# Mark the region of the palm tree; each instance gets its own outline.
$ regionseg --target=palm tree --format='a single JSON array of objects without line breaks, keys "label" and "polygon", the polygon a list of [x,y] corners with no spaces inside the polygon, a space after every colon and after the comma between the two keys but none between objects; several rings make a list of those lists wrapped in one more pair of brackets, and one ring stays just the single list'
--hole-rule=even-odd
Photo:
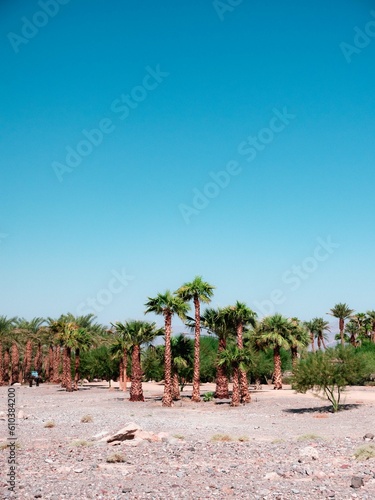
[{"label": "palm tree", "polygon": [[[43,324],[45,323],[45,319],[40,317],[36,317],[29,321],[24,318],[17,318],[15,325],[15,330],[22,336],[24,341],[26,340],[25,350],[23,362],[23,379],[28,381],[31,375],[32,366],[33,343],[38,340],[38,348],[40,344],[40,338],[44,330]],[[48,379],[48,374],[46,378]]]},{"label": "palm tree", "polygon": [[[207,308],[201,318],[201,322],[202,328],[206,330],[209,334],[215,334],[218,338],[218,360],[220,359],[220,355],[226,348],[228,339],[235,335],[235,325],[230,321],[230,317],[226,313],[224,309],[220,309]],[[225,363],[221,363],[217,362],[215,397],[219,399],[225,399],[229,398],[229,383]]]},{"label": "palm tree", "polygon": [[209,303],[213,294],[214,287],[208,283],[203,281],[201,276],[196,276],[192,282],[188,282],[184,284],[177,290],[176,294],[183,300],[187,302],[193,299],[195,312],[195,328],[194,351],[194,360],[193,383],[192,401],[196,402],[200,402],[200,302]]},{"label": "palm tree", "polygon": [[371,322],[372,328],[371,339],[375,344],[375,310],[368,310],[366,314]]},{"label": "palm tree", "polygon": [[358,343],[357,339],[360,333],[360,328],[358,324],[355,320],[351,319],[345,326],[345,333],[347,333],[349,338],[348,339],[349,342],[353,347],[357,347]]},{"label": "palm tree", "polygon": [[293,326],[291,321],[279,314],[274,314],[276,315],[265,317],[259,324],[253,338],[254,347],[259,350],[263,350],[269,348],[273,348],[274,370],[274,389],[282,389],[282,373],[280,349],[290,349],[293,344],[299,346],[300,342],[293,337]]},{"label": "palm tree", "polygon": [[63,316],[65,321],[75,324],[78,328],[75,335],[74,342],[75,368],[75,372],[73,389],[78,391],[78,382],[80,378],[80,357],[81,351],[87,351],[93,346],[97,346],[100,342],[100,338],[104,331],[103,327],[99,324],[95,322],[96,316],[91,313],[86,315],[75,317],[71,312]]},{"label": "palm tree", "polygon": [[310,336],[310,339],[311,349],[314,354],[315,350],[315,325],[312,319],[311,321],[305,321],[304,324],[308,331]]},{"label": "palm tree", "polygon": [[244,349],[240,349],[234,343],[230,343],[220,354],[219,357],[218,364],[224,368],[227,373],[231,373],[233,384],[232,393],[231,406],[239,406],[241,401],[240,386],[240,370],[245,371],[250,361],[248,352]]},{"label": "palm tree", "polygon": [[292,365],[294,370],[296,365],[298,357],[298,347],[307,347],[309,343],[309,332],[304,323],[299,320],[299,319],[295,317],[290,320],[291,324],[290,328],[291,328],[291,348]]},{"label": "palm tree", "polygon": [[160,293],[154,298],[148,298],[148,302],[145,304],[146,308],[145,314],[149,313],[153,313],[164,316],[165,328],[165,339],[164,362],[164,392],[162,402],[163,406],[172,407],[172,358],[171,343],[172,315],[177,314],[182,320],[186,319],[186,315],[190,307],[184,300],[167,290],[164,294]]},{"label": "palm tree", "polygon": [[124,324],[118,322],[116,325],[111,324],[115,329],[115,336],[110,346],[109,350],[113,358],[120,360],[120,366],[119,381],[120,389],[125,392],[127,391],[127,376],[128,354],[131,349],[131,343],[128,336],[128,332],[126,323]]},{"label": "palm tree", "polygon": [[[0,316],[0,385],[7,385],[10,379],[9,372],[10,356],[9,345],[11,338],[16,319],[15,317],[9,318],[5,316]],[[3,358],[3,344],[5,344],[5,352]]]},{"label": "palm tree", "polygon": [[358,337],[360,337],[360,340],[365,340],[369,338],[370,337],[371,339],[371,333],[368,333],[371,331],[372,327],[372,321],[366,313],[358,313],[352,316],[352,320],[357,324],[358,328]]},{"label": "palm tree", "polygon": [[[244,327],[250,326],[255,327],[257,314],[249,308],[244,303],[237,301],[234,306],[229,306],[224,309],[224,314],[227,314],[229,318],[235,325],[237,338],[237,346],[239,350],[243,350],[243,335]],[[245,370],[239,369],[240,398],[242,403],[246,403],[250,402],[251,398],[248,386],[247,374]]]},{"label": "palm tree", "polygon": [[185,385],[187,377],[189,376],[193,365],[193,355],[194,349],[192,340],[182,334],[171,339],[172,361],[172,399],[175,401],[180,399],[180,392],[179,383],[181,382],[182,387]]},{"label": "palm tree", "polygon": [[144,401],[142,385],[142,376],[143,376],[141,364],[141,345],[149,343],[158,335],[162,334],[162,330],[157,328],[155,323],[151,323],[144,321],[131,320],[123,324],[118,322],[114,325],[117,331],[121,331],[124,337],[131,345],[131,356],[132,362],[130,396],[129,400],[133,402],[140,401]]},{"label": "palm tree", "polygon": [[334,317],[339,319],[339,328],[341,343],[343,347],[345,343],[344,335],[345,319],[350,318],[350,317],[354,311],[354,310],[350,309],[348,305],[345,303],[338,303],[332,308],[328,314],[329,314]]},{"label": "palm tree", "polygon": [[77,342],[77,333],[80,327],[75,323],[66,321],[63,315],[51,326],[55,332],[57,342],[63,349],[63,362],[62,385],[68,393],[73,391],[71,369],[71,359],[72,351],[75,347]]},{"label": "palm tree", "polygon": [[322,345],[325,350],[327,348],[325,343],[328,339],[328,335],[324,332],[329,332],[330,330],[329,322],[324,320],[322,317],[315,317],[317,318],[313,318],[312,322],[314,326],[314,334],[317,341],[318,349],[319,351],[320,349],[321,351]]}]

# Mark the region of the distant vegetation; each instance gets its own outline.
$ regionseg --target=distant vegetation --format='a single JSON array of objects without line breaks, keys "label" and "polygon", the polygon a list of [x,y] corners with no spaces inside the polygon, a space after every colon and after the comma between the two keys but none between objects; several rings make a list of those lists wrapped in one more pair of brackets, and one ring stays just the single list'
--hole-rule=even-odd
[{"label": "distant vegetation", "polygon": [[[337,337],[340,347],[327,349],[328,322],[318,317],[304,323],[297,318],[286,318],[278,314],[258,320],[256,313],[241,302],[222,308],[201,310],[202,303],[209,304],[215,288],[198,276],[183,285],[174,293],[167,291],[148,298],[145,312],[158,314],[164,317],[164,328],[158,328],[155,323],[142,320],[119,322],[108,327],[98,324],[94,315],[78,316],[68,313],[56,318],[35,318],[30,320],[0,316],[0,385],[19,383],[32,383],[32,372],[37,372],[43,382],[59,384],[68,391],[77,390],[81,380],[119,380],[121,390],[127,390],[130,377],[130,401],[143,401],[142,380],[164,381],[163,406],[170,406],[181,397],[181,393],[188,382],[193,384],[193,401],[200,402],[200,382],[216,382],[216,391],[212,396],[219,398],[230,398],[233,406],[250,401],[249,384],[273,384],[275,389],[281,389],[284,382],[292,381],[297,391],[304,392],[311,389],[324,393],[335,409],[339,408],[341,392],[347,384],[373,384],[375,371],[375,310],[357,314],[346,304],[338,303],[328,313],[338,319],[339,333]],[[186,324],[186,334],[172,336],[172,319],[177,314]],[[164,345],[154,345],[155,338],[164,336]],[[190,302],[194,308],[194,315],[189,317]],[[233,389],[229,394],[229,381]],[[211,399],[211,395],[204,397],[206,401]]]}]

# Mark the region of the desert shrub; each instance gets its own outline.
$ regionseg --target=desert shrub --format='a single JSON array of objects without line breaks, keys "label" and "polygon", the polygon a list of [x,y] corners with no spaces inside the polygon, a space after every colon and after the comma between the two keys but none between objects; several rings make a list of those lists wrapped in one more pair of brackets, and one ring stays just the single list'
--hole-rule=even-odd
[{"label": "desert shrub", "polygon": [[206,402],[212,401],[214,397],[214,392],[206,392],[203,396],[203,401]]},{"label": "desert shrub", "polygon": [[367,459],[375,458],[375,445],[371,444],[369,444],[361,447],[356,450],[354,454],[355,458],[360,461],[369,460]]},{"label": "desert shrub", "polygon": [[125,456],[121,453],[114,453],[108,456],[107,455],[106,461],[109,463],[121,463],[126,461]]},{"label": "desert shrub", "polygon": [[200,340],[200,379],[202,383],[209,382],[214,382],[216,378],[216,364],[218,348],[218,339],[211,336],[202,336]]},{"label": "desert shrub", "polygon": [[312,390],[319,394],[322,392],[331,403],[334,412],[338,411],[342,392],[347,385],[352,385],[358,383],[358,380],[368,377],[371,370],[367,357],[357,352],[355,348],[349,346],[342,348],[341,346],[334,349],[328,349],[323,352],[309,353],[304,359],[300,360],[294,370],[292,381],[294,389],[298,392],[304,393],[308,390]]},{"label": "desert shrub", "polygon": [[142,368],[144,375],[144,380],[148,381],[150,380],[154,380],[157,382],[161,381],[164,377],[164,346],[149,346],[142,354]]},{"label": "desert shrub", "polygon": [[93,417],[90,415],[84,415],[81,419],[81,423],[89,423],[93,422]]},{"label": "desert shrub", "polygon": [[92,349],[86,352],[82,352],[80,364],[80,374],[82,379],[85,378],[92,381],[95,378],[107,380],[116,379],[119,375],[119,359],[113,359],[109,351],[108,347],[103,345],[95,349]]}]

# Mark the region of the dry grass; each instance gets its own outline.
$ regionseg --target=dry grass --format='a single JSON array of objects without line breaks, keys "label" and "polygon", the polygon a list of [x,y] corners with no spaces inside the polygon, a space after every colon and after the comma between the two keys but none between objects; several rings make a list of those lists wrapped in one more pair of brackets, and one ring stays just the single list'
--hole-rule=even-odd
[{"label": "dry grass", "polygon": [[51,421],[47,421],[44,425],[44,428],[51,428],[55,427],[55,423],[52,419]]},{"label": "dry grass", "polygon": [[375,458],[375,445],[371,444],[370,444],[362,446],[355,451],[354,456],[357,460],[362,461],[370,459]]},{"label": "dry grass", "polygon": [[245,436],[239,436],[238,439],[239,442],[247,442],[249,441],[249,437],[244,435]]},{"label": "dry grass", "polygon": [[121,453],[114,453],[108,456],[107,455],[106,461],[109,463],[120,463],[125,462],[125,456]]},{"label": "dry grass", "polygon": [[81,423],[89,423],[93,422],[93,417],[90,415],[84,415],[81,419]]},{"label": "dry grass", "polygon": [[85,440],[76,440],[72,442],[71,445],[74,446],[80,447],[80,446],[84,447],[85,446],[92,446],[93,443],[91,443]]},{"label": "dry grass", "polygon": [[[0,445],[0,450],[2,451],[7,449],[10,445],[10,443],[5,442],[1,442]],[[15,448],[18,449],[20,448],[20,445],[17,441],[15,444]]]},{"label": "dry grass", "polygon": [[302,435],[297,438],[297,441],[304,441],[319,440],[324,439],[320,436],[315,434],[304,434],[306,435]]},{"label": "dry grass", "polygon": [[215,435],[211,437],[211,441],[220,442],[227,442],[232,441],[232,437],[228,435],[219,434],[215,434]]},{"label": "dry grass", "polygon": [[184,440],[185,438],[185,436],[179,434],[175,434],[174,436],[173,434],[173,437],[180,440]]}]

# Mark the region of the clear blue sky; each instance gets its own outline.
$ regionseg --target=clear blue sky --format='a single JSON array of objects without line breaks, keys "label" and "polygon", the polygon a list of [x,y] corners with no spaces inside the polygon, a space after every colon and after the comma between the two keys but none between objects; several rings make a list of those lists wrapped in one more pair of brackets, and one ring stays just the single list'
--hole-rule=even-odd
[{"label": "clear blue sky", "polygon": [[[177,1],[65,0],[61,3],[29,0],[3,0],[0,5],[1,111],[0,314],[29,317],[94,312],[102,323],[142,317],[146,298],[169,288],[174,290],[198,274],[217,287],[212,306],[224,306],[241,299],[260,313],[275,312],[304,319],[324,315],[336,302],[347,302],[355,310],[375,309],[373,251],[375,244],[374,205],[375,15],[373,2],[364,0],[299,1]],[[371,33],[360,37],[355,28]]]}]

